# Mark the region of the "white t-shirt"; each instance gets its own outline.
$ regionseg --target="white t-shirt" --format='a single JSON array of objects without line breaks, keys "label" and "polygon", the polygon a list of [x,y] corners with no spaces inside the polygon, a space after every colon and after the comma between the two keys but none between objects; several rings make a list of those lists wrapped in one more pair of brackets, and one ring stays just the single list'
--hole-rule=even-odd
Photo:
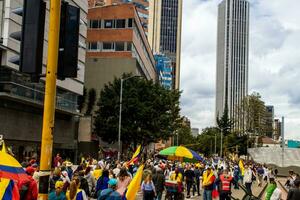
[{"label": "white t-shirt", "polygon": [[282,198],[281,199],[282,194],[281,190],[278,188],[276,188],[273,192],[271,197],[270,200],[281,200]]}]

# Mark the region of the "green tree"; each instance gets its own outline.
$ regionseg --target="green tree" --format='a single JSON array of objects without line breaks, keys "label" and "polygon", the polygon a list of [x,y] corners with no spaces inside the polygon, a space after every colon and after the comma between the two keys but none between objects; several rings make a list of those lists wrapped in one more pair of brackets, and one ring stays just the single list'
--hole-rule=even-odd
[{"label": "green tree", "polygon": [[200,152],[207,156],[215,153],[215,139],[216,141],[216,151],[219,152],[220,150],[220,130],[216,127],[208,127],[204,129],[203,129],[201,134],[197,137],[196,141],[197,145],[195,145],[192,147],[191,148]]},{"label": "green tree", "polygon": [[[125,81],[123,87],[122,118],[121,135],[121,139],[124,145],[137,144],[141,143],[144,145],[164,139],[165,140],[172,136],[178,126],[179,112],[179,102],[180,92],[176,90],[168,90],[157,84],[151,81],[140,78],[132,78]],[[117,142],[118,138],[119,104],[121,79],[115,78],[113,82],[106,84],[100,94],[100,98],[97,104],[99,109],[95,112],[94,130],[103,140],[109,143]],[[124,74],[123,79],[132,75],[129,74]]]},{"label": "green tree", "polygon": [[259,93],[255,92],[243,99],[240,110],[241,110],[245,118],[245,131],[248,133],[252,133],[256,135],[265,135],[265,134],[267,130],[267,122],[266,118],[267,114],[265,103],[261,100],[261,96]]},{"label": "green tree", "polygon": [[228,136],[226,135],[230,134],[232,126],[233,126],[233,121],[229,118],[228,111],[228,107],[226,102],[223,114],[220,119],[217,116],[217,125],[219,129],[223,134],[224,136]]},{"label": "green tree", "polygon": [[176,142],[173,143],[177,144],[177,133],[178,135],[178,145],[187,145],[196,143],[195,137],[193,137],[191,130],[191,128],[187,125],[183,123],[180,128],[178,128],[176,132],[175,139]]},{"label": "green tree", "polygon": [[95,104],[96,102],[96,90],[93,88],[91,88],[88,93],[88,96],[87,109],[85,114],[87,115],[91,115],[92,112]]},{"label": "green tree", "polygon": [[86,95],[87,91],[85,87],[84,88],[83,93],[84,94],[79,96],[77,101],[78,109],[81,113],[83,109],[84,108],[86,99]]}]

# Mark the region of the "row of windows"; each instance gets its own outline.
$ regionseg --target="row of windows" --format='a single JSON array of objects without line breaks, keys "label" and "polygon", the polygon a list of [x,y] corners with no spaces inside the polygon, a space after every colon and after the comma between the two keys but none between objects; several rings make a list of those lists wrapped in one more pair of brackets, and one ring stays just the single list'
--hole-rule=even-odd
[{"label": "row of windows", "polygon": [[92,51],[131,51],[132,47],[132,43],[130,42],[90,42],[89,45],[89,50]]},{"label": "row of windows", "polygon": [[94,29],[105,28],[131,28],[133,25],[133,19],[109,19],[105,20],[99,19],[97,20],[90,20],[89,27],[90,28]]}]

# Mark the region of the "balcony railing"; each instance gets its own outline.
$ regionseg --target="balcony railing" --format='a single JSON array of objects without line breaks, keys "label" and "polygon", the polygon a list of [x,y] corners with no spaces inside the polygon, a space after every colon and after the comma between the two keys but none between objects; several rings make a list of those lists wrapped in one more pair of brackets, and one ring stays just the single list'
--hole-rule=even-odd
[{"label": "balcony railing", "polygon": [[[13,97],[18,97],[32,102],[35,103],[43,105],[44,101],[44,92],[34,88],[35,87],[30,87],[13,82],[5,81],[0,81],[0,93],[3,92]],[[75,101],[72,101],[63,97],[58,94],[56,98],[56,108],[61,110],[73,112],[76,112],[77,104]]]}]

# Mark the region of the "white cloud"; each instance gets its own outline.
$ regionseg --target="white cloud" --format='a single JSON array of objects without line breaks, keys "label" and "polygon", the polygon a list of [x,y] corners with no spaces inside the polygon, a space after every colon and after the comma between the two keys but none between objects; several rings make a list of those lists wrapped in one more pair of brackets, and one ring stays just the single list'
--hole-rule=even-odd
[{"label": "white cloud", "polygon": [[[298,10],[300,6],[300,1],[294,0],[250,0],[250,50],[249,73],[249,91],[256,91],[260,93],[267,104],[275,106],[275,115],[279,117],[283,115],[286,117],[286,121],[285,128],[287,137],[300,139],[300,92],[298,92],[300,87],[300,21],[300,13]],[[193,127],[203,128],[214,125],[215,91],[216,55],[217,11],[217,6],[220,0],[200,1],[202,0],[190,0],[184,1],[183,12],[182,60],[181,67],[181,88],[183,91],[181,102],[182,108],[182,113],[190,118]]]}]

